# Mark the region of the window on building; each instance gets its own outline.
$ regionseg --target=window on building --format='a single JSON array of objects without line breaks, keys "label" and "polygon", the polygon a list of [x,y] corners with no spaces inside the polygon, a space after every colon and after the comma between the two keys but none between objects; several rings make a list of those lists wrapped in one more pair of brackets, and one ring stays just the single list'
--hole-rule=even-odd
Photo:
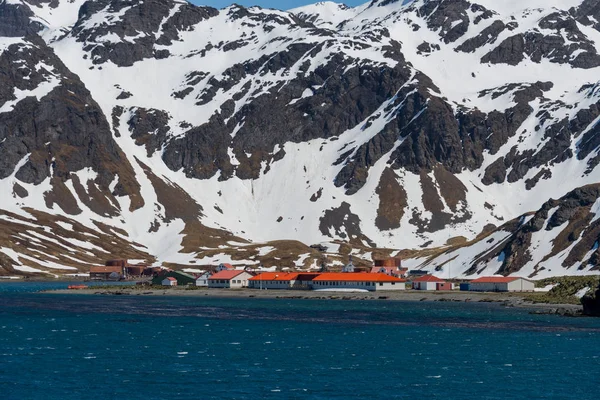
[{"label": "window on building", "polygon": [[380,281],[379,286],[383,286],[383,282],[382,284]]}]

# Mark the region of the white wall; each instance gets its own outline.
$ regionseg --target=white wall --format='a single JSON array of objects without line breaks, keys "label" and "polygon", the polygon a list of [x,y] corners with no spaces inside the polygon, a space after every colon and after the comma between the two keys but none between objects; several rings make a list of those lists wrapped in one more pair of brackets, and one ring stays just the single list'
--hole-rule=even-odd
[{"label": "white wall", "polygon": [[381,283],[377,283],[376,286],[376,291],[386,291],[405,290],[406,286],[406,282],[385,282]]},{"label": "white wall", "polygon": [[413,286],[416,290],[431,290],[435,291],[437,287],[437,286],[436,282],[415,282],[414,281]]},{"label": "white wall", "polygon": [[245,271],[229,280],[225,280],[209,279],[208,282],[208,288],[242,288],[248,286],[248,280],[253,276]]},{"label": "white wall", "polygon": [[405,290],[405,282],[382,282],[381,284],[376,282],[361,282],[317,281],[313,281],[312,284],[314,290],[325,289],[359,289],[371,291],[400,290]]},{"label": "white wall", "polygon": [[213,274],[208,273],[204,273],[196,279],[196,286],[207,287],[208,285],[208,278]]},{"label": "white wall", "polygon": [[512,282],[508,283],[507,290],[512,292],[527,291],[534,291],[535,283],[521,278]]},{"label": "white wall", "polygon": [[251,288],[264,289],[290,289],[290,286],[294,284],[295,281],[285,281],[265,280],[261,281],[260,280],[256,281],[249,281],[247,286]]},{"label": "white wall", "polygon": [[372,291],[376,291],[375,282],[350,282],[328,281],[313,281],[313,290],[326,289],[359,289]]},{"label": "white wall", "polygon": [[470,290],[473,291],[498,292],[508,292],[533,291],[535,286],[534,282],[529,281],[525,279],[520,278],[514,281],[506,283],[470,283]]}]

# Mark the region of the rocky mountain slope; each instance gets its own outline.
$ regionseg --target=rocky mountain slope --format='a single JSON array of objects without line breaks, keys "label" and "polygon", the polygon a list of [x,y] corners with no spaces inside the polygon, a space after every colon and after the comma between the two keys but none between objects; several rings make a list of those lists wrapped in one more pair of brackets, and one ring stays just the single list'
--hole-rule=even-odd
[{"label": "rocky mountain slope", "polygon": [[498,2],[490,0],[373,0],[355,8],[326,2],[288,11],[233,6],[220,10],[172,0],[0,0],[0,274],[76,272],[109,257],[127,257],[186,268],[226,261],[305,268],[327,261],[339,265],[352,253],[357,262],[401,250],[407,266],[437,270],[446,276],[471,276],[481,273],[519,274],[538,278],[550,275],[598,273],[598,239],[600,115],[600,0],[531,0]]}]

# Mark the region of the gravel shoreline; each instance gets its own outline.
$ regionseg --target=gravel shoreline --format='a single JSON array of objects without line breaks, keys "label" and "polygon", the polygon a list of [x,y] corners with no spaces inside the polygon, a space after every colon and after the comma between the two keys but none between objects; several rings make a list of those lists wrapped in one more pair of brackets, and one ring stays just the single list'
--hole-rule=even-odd
[{"label": "gravel shoreline", "polygon": [[43,293],[87,295],[144,296],[173,296],[227,298],[299,299],[332,300],[376,300],[380,301],[441,302],[476,302],[495,303],[507,307],[530,308],[532,313],[545,314],[578,315],[582,312],[582,305],[534,303],[526,301],[522,293],[486,293],[478,292],[442,291],[434,292],[409,290],[405,291],[375,292],[371,293],[361,292],[336,292],[314,291],[284,290],[232,289],[216,289],[200,288],[192,290],[184,288],[167,288],[163,289],[135,287],[112,288],[92,287],[87,289],[73,290],[52,290]]}]

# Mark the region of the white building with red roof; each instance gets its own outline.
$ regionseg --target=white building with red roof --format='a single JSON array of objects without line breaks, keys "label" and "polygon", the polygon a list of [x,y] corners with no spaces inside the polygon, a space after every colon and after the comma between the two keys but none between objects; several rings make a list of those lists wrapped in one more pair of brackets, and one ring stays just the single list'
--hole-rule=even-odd
[{"label": "white building with red roof", "polygon": [[481,277],[471,281],[469,291],[490,292],[533,292],[535,286],[534,282],[521,277],[490,276],[492,277]]},{"label": "white building with red roof", "polygon": [[212,275],[208,279],[208,288],[243,288],[248,286],[248,280],[254,276],[248,272],[244,270],[231,270],[227,269],[218,272]]},{"label": "white building with red roof", "polygon": [[419,277],[412,280],[412,285],[413,289],[418,290],[429,290],[433,291],[440,290],[452,290],[454,285],[444,280],[432,275],[425,275],[420,277]]},{"label": "white building with red roof", "polygon": [[226,263],[222,263],[217,266],[216,271],[218,272],[226,270],[234,270],[235,268],[232,264]]}]

